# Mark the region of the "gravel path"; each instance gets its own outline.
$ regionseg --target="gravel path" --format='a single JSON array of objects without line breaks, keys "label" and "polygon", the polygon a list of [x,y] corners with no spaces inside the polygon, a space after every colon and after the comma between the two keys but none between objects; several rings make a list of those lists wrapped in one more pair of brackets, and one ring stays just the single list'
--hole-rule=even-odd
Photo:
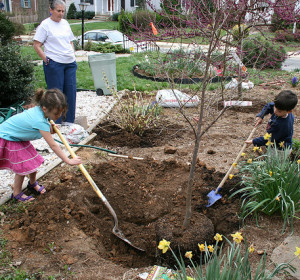
[{"label": "gravel path", "polygon": [[[77,92],[76,118],[83,116],[87,116],[87,122],[89,127],[92,127],[105,117],[107,113],[111,110],[115,103],[115,99],[111,96],[99,96],[94,92],[87,91]],[[55,153],[50,149],[48,145],[44,139],[39,139],[31,142],[38,151],[44,157],[45,161],[41,166],[38,172],[44,172],[50,164],[54,161],[58,159]],[[0,175],[1,179],[0,186],[0,201],[5,202],[9,197],[12,191],[11,187],[13,183],[14,177],[14,173],[7,170],[0,170]],[[66,130],[63,130],[65,126],[61,126],[60,129],[63,135]],[[54,134],[54,138],[60,140],[58,136]],[[63,145],[61,145],[63,150],[67,151]],[[28,182],[27,181],[26,177],[24,181]]]}]

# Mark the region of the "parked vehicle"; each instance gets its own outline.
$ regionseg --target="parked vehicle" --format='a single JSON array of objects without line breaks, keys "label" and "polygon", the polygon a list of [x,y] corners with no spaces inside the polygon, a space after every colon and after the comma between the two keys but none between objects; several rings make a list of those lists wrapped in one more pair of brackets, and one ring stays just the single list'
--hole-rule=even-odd
[{"label": "parked vehicle", "polygon": [[[99,29],[95,30],[91,30],[84,33],[84,43],[90,42],[95,43],[111,43],[115,45],[123,45],[124,49],[128,49],[133,52],[141,52],[149,50],[158,50],[158,46],[155,45],[151,42],[134,42],[130,40],[129,39],[126,35],[117,30],[102,29]],[[79,36],[75,39],[77,39],[79,44],[82,42],[82,36]]]}]

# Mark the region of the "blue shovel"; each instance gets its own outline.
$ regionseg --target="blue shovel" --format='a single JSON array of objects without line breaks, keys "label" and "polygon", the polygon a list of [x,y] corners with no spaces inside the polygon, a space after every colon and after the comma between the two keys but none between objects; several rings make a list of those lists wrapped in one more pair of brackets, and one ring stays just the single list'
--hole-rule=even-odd
[{"label": "blue shovel", "polygon": [[[241,156],[247,146],[247,145],[245,142],[244,144],[238,155],[234,161],[230,168],[221,182],[217,188],[217,189],[212,191],[208,193],[208,203],[206,206],[206,207],[210,207],[211,206],[217,201],[223,197],[218,193],[219,189],[223,186],[228,177],[232,171],[234,167],[237,163]],[[250,140],[252,137],[257,127],[254,127],[249,136],[247,140]]]}]

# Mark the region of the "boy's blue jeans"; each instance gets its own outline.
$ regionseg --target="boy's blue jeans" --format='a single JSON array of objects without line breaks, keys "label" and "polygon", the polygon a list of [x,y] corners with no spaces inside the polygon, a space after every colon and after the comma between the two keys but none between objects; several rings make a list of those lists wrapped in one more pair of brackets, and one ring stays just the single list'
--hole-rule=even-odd
[{"label": "boy's blue jeans", "polygon": [[[56,88],[60,89],[65,95],[67,99],[68,106],[68,110],[66,116],[65,122],[74,123],[75,119],[76,101],[76,76],[77,64],[75,60],[73,63],[65,64],[56,62],[50,59],[48,66],[43,63],[45,78],[47,85],[47,89],[51,89]],[[62,118],[59,118],[55,123],[62,123]]]}]

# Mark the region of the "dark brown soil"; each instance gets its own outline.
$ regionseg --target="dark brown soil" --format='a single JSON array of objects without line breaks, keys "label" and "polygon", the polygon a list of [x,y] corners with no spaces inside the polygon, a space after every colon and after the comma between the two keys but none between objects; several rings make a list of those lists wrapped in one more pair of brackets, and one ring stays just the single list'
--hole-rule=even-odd
[{"label": "dark brown soil", "polygon": [[[47,195],[41,196],[26,208],[25,213],[9,213],[3,218],[1,227],[9,241],[7,245],[13,260],[20,268],[32,272],[43,271],[45,275],[55,275],[57,279],[138,279],[138,273],[149,272],[149,267],[157,264],[166,265],[166,259],[162,259],[157,249],[158,241],[164,238],[181,247],[181,253],[185,250],[197,251],[197,243],[211,243],[215,232],[227,236],[239,230],[248,236],[249,243],[253,243],[258,250],[265,250],[269,256],[275,247],[279,245],[290,232],[281,235],[282,221],[280,217],[260,217],[261,228],[256,227],[255,221],[250,219],[242,229],[238,218],[239,206],[239,197],[228,198],[231,193],[238,188],[239,179],[228,180],[220,191],[222,198],[210,207],[206,207],[208,201],[207,194],[218,186],[252,129],[255,114],[261,110],[262,106],[273,98],[269,88],[263,89],[259,87],[245,94],[245,99],[253,101],[253,106],[248,108],[237,107],[226,111],[223,117],[202,138],[196,167],[192,197],[192,213],[191,226],[184,230],[182,226],[186,208],[186,192],[194,140],[192,130],[175,109],[164,109],[160,126],[150,130],[142,137],[125,132],[117,127],[109,120],[102,123],[94,131],[98,135],[91,144],[112,150],[124,155],[143,157],[143,160],[124,159],[111,157],[97,150],[85,149],[77,152],[82,158],[89,173],[116,213],[121,231],[136,246],[144,250],[140,251],[129,245],[113,234],[114,220],[107,208],[77,167],[70,167],[64,164],[56,168],[39,180],[47,187]],[[299,118],[297,117],[295,128],[295,137],[300,139]],[[186,110],[190,120],[197,114],[197,109]],[[260,256],[254,253],[251,261],[258,263]],[[165,152],[170,145],[176,150],[173,154]],[[261,127],[257,134],[264,134],[265,127]],[[295,231],[299,231],[299,224],[296,220]],[[298,106],[294,115],[300,115]],[[251,148],[246,152],[251,153]]]}]

